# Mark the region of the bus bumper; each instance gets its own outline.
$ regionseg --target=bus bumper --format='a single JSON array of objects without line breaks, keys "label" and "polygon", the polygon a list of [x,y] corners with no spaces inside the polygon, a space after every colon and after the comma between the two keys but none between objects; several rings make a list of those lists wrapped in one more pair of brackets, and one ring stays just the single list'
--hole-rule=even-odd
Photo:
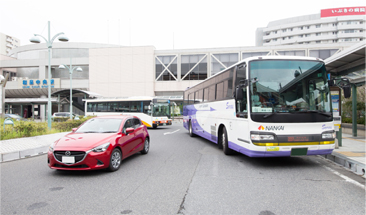
[{"label": "bus bumper", "polygon": [[172,125],[172,121],[170,120],[164,120],[160,121],[153,121],[153,127],[162,126],[168,125]]}]

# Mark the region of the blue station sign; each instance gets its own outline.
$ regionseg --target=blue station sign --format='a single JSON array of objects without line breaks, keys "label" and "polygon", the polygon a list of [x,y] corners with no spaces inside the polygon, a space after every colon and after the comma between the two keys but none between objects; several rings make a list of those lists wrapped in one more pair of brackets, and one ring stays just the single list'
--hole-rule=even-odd
[{"label": "blue station sign", "polygon": [[[48,88],[48,79],[22,79],[24,80],[19,80],[22,89],[39,89]],[[51,79],[50,82],[51,88],[59,88],[60,86],[60,79]]]}]

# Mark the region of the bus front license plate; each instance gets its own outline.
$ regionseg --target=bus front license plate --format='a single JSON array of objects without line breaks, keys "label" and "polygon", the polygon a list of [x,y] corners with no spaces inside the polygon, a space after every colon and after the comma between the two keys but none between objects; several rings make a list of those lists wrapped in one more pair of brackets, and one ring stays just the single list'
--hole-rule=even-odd
[{"label": "bus front license plate", "polygon": [[307,155],[308,148],[292,148],[291,151],[291,156],[300,156]]}]

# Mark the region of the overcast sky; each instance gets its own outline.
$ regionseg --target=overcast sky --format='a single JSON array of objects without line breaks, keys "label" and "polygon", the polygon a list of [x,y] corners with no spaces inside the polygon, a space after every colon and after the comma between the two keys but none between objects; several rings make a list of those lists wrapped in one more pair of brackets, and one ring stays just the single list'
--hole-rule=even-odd
[{"label": "overcast sky", "polygon": [[317,14],[322,9],[345,7],[362,6],[366,5],[364,0],[233,0],[186,0],[182,1],[174,0],[105,0],[101,1],[83,0],[0,0],[0,32],[20,39],[22,45],[32,44],[28,40],[36,33],[47,37],[47,22],[51,20],[51,36],[63,31],[68,37],[70,42],[106,43],[127,46],[153,45],[158,50],[172,49],[205,48],[248,46],[255,46],[255,30],[260,27],[266,27],[269,22],[303,15]]}]

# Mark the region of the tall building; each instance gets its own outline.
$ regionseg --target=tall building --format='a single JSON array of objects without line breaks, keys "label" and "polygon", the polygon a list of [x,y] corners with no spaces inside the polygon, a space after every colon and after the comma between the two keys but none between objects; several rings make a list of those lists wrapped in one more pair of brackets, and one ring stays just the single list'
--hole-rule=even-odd
[{"label": "tall building", "polygon": [[11,49],[18,48],[20,45],[20,41],[19,39],[12,36],[7,35],[2,33],[0,33],[0,54],[3,55],[7,56],[9,53]]},{"label": "tall building", "polygon": [[365,41],[366,22],[365,17],[365,7],[345,7],[345,8],[323,9],[319,14],[315,14],[296,17],[279,20],[270,22],[266,27],[256,29],[256,46],[292,45],[301,44],[326,44],[349,43],[356,43],[361,41]]}]

